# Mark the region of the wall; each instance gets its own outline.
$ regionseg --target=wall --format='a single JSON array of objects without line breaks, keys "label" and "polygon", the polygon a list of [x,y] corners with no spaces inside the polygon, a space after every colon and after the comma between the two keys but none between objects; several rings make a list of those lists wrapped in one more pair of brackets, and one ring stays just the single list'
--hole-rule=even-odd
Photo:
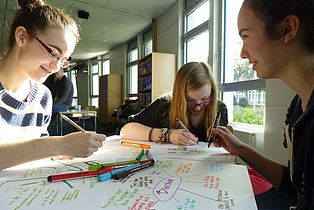
[{"label": "wall", "polygon": [[126,65],[127,59],[126,54],[127,48],[127,44],[124,44],[117,47],[110,51],[110,73],[115,74],[121,74],[122,76],[122,93],[121,98],[123,102],[126,96],[126,86],[125,88],[126,80]]},{"label": "wall", "polygon": [[179,27],[178,23],[179,18],[178,13],[179,13],[178,9],[179,6],[178,1],[164,13],[159,17],[157,19],[157,52],[163,53],[167,53],[176,54],[177,56],[179,45]]},{"label": "wall", "polygon": [[294,97],[295,93],[290,89],[282,82],[278,80],[266,80],[266,95],[265,122],[264,145],[264,154],[271,158],[280,162],[286,164],[289,157],[288,151],[283,146],[283,128],[286,112],[291,100]]}]

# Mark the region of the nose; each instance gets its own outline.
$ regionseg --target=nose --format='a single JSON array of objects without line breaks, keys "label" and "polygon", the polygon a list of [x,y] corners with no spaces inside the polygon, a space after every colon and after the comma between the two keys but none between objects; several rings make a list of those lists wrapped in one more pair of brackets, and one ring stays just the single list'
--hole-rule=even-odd
[{"label": "nose", "polygon": [[244,43],[243,42],[242,47],[240,54],[241,58],[245,58],[243,59],[248,58],[248,54],[249,54]]}]

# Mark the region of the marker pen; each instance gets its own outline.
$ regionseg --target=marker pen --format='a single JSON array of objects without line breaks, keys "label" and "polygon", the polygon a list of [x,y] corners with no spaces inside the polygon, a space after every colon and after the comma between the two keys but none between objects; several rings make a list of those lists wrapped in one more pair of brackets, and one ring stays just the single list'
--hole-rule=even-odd
[{"label": "marker pen", "polygon": [[105,173],[112,171],[113,169],[108,168],[106,169],[102,169],[91,171],[87,171],[77,172],[69,173],[59,174],[51,175],[47,177],[48,182],[53,182],[66,180],[82,178],[94,177],[99,175]]},{"label": "marker pen", "polygon": [[115,166],[125,164],[129,164],[134,163],[139,161],[136,160],[129,160],[125,161],[115,162],[109,163],[97,164],[93,165],[89,165],[89,170],[99,170],[101,168],[109,166]]},{"label": "marker pen", "polygon": [[121,168],[111,171],[109,171],[109,172],[98,175],[98,178],[97,178],[99,182],[102,182],[110,179],[116,174],[124,171],[127,170],[138,167],[139,166],[141,165],[139,164],[135,164],[133,165],[132,165]]},{"label": "marker pen", "polygon": [[143,148],[140,153],[135,159],[136,161],[140,161],[141,160],[143,156],[145,151],[144,150]]},{"label": "marker pen", "polygon": [[134,168],[122,171],[113,175],[113,178],[116,180],[127,177],[128,175],[144,169],[150,167],[154,165],[155,161],[153,159],[151,160],[149,161],[151,162],[146,163]]},{"label": "marker pen", "polygon": [[146,149],[150,149],[151,147],[150,145],[146,144],[139,143],[126,141],[123,140],[120,142],[121,144],[122,145],[136,147]]}]

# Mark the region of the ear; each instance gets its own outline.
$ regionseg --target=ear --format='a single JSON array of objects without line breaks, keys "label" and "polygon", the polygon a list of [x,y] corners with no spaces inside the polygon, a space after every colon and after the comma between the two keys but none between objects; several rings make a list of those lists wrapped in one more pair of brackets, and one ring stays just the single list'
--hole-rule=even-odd
[{"label": "ear", "polygon": [[27,38],[28,38],[28,34],[26,29],[22,26],[18,26],[15,31],[15,38],[16,42],[19,47],[23,47]]},{"label": "ear", "polygon": [[293,39],[294,39],[299,30],[300,25],[300,21],[298,17],[293,15],[290,15],[286,17],[283,22],[283,28],[284,32],[283,39],[284,43],[288,43],[289,42]]}]

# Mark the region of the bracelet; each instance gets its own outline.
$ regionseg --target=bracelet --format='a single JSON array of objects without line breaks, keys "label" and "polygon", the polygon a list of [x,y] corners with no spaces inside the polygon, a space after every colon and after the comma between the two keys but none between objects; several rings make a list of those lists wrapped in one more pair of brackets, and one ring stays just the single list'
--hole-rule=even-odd
[{"label": "bracelet", "polygon": [[161,131],[162,132],[161,135],[156,143],[158,144],[162,144],[165,143],[165,139],[166,133],[167,133],[169,129],[167,128],[162,128]]},{"label": "bracelet", "polygon": [[174,129],[169,129],[167,134],[165,143],[172,143],[170,141],[170,137],[173,130]]},{"label": "bracelet", "polygon": [[153,127],[152,127],[149,132],[148,138],[149,142],[153,142],[152,138],[151,137],[152,133],[154,129]]}]

